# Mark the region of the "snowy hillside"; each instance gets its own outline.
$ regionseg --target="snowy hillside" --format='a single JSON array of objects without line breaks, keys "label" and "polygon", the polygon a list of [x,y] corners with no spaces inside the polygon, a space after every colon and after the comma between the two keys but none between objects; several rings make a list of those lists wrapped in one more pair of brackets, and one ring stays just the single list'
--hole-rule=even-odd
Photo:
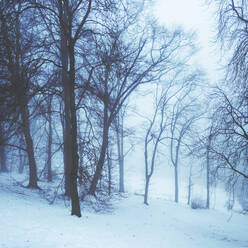
[{"label": "snowy hillside", "polygon": [[211,247],[220,248],[235,248],[248,247],[248,239],[247,230],[248,216],[235,213],[227,213],[214,210],[193,210],[184,205],[178,205],[160,198],[151,198],[149,207],[142,204],[142,196],[131,194],[127,197],[114,202],[114,209],[108,213],[95,214],[83,207],[83,218],[71,217],[69,206],[66,207],[64,201],[58,201],[54,204],[50,205],[35,192],[18,186],[14,186],[8,175],[5,175],[0,175],[0,217],[1,221],[0,230],[0,248],[60,248],[65,247],[72,248],[128,248],[132,247],[137,248],[156,248],[160,247],[173,248],[207,248]]}]

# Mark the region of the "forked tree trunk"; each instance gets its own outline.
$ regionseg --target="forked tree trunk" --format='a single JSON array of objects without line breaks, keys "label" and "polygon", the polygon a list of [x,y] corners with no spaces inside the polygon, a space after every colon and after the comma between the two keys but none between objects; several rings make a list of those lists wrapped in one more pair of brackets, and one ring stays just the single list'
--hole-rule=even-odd
[{"label": "forked tree trunk", "polygon": [[[64,152],[65,174],[65,193],[71,197],[72,209],[71,214],[81,217],[80,203],[79,201],[77,183],[79,162],[77,138],[77,122],[75,100],[75,46],[76,42],[80,36],[81,32],[91,10],[91,0],[89,0],[86,12],[82,19],[82,22],[76,27],[74,24],[75,13],[76,9],[73,9],[74,1],[59,1],[58,0],[61,42],[61,51],[60,49],[62,68],[62,79],[64,98],[65,115],[64,132]],[[79,1],[77,8],[82,4]]]}]

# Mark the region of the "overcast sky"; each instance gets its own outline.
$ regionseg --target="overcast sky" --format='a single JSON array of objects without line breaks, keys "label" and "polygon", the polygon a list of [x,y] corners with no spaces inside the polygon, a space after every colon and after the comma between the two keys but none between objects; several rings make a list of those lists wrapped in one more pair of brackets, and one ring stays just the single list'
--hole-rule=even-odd
[{"label": "overcast sky", "polygon": [[197,58],[199,58],[199,64],[203,66],[203,68],[209,75],[209,80],[217,81],[219,76],[217,76],[218,73],[216,69],[219,63],[220,55],[218,48],[214,42],[213,43],[217,29],[217,26],[214,14],[215,8],[205,5],[205,0],[157,0],[157,3],[154,8],[154,12],[161,22],[167,26],[179,25],[183,26],[187,30],[195,30],[197,34],[198,38],[198,42],[201,49],[198,54]]}]

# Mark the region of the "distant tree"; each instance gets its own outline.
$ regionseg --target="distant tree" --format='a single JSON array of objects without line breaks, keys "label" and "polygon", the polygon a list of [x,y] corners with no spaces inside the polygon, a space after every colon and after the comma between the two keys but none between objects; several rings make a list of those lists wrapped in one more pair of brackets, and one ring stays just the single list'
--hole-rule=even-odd
[{"label": "distant tree", "polygon": [[[148,205],[148,197],[150,181],[152,176],[154,172],[155,164],[155,160],[157,155],[158,149],[158,147],[160,143],[165,130],[166,130],[167,125],[166,110],[168,106],[167,105],[170,98],[167,95],[170,88],[168,88],[159,95],[158,91],[158,87],[157,89],[155,103],[155,109],[151,120],[149,120],[149,125],[146,131],[144,143],[145,172],[145,185],[144,200],[144,204]],[[157,120],[159,124],[159,126],[157,132],[155,132],[155,128],[157,124]],[[151,154],[151,156],[148,155]]]},{"label": "distant tree", "polygon": [[132,150],[133,146],[131,143],[130,146],[126,151],[124,148],[124,144],[125,144],[124,140],[134,132],[134,130],[125,128],[124,122],[127,112],[127,105],[124,106],[123,105],[117,116],[114,123],[114,130],[116,134],[117,146],[117,152],[119,168],[119,192],[124,193],[125,191],[125,175],[124,177],[125,172],[125,168],[124,164],[125,160],[125,156]]},{"label": "distant tree", "polygon": [[[170,111],[171,105],[174,111],[179,104],[184,104],[180,100],[180,95],[186,92],[186,97],[191,91],[191,86],[197,82],[198,78],[198,73],[188,76],[188,78],[181,78],[185,72],[185,64],[181,64],[180,67],[175,68],[171,75],[172,79],[169,79],[162,85],[156,89],[155,101],[155,105],[153,115],[149,122],[148,128],[146,129],[144,154],[145,158],[145,186],[144,203],[148,205],[148,200],[149,184],[155,168],[155,161],[158,151],[159,145],[164,141],[169,139],[170,141],[171,155],[171,159],[174,163],[175,169],[175,186],[178,186],[178,179],[177,169],[179,153],[179,149],[182,141],[183,136],[189,131],[189,127],[191,123],[194,118],[190,118],[189,122],[186,121],[190,115],[184,114],[185,122],[181,127],[178,121],[183,115],[182,111],[178,109],[177,113],[173,112],[171,115]],[[176,159],[174,156],[174,143],[178,143],[176,147]],[[177,133],[175,132],[180,128],[179,137],[176,137]],[[178,187],[176,189],[177,195],[178,197]],[[178,102],[174,101],[178,98]],[[191,106],[189,103],[187,107]],[[167,130],[170,129],[171,133]],[[187,108],[182,108],[185,110]]]},{"label": "distant tree", "polygon": [[199,84],[201,80],[201,73],[197,72],[194,72],[183,78],[185,86],[183,90],[179,94],[175,96],[175,102],[172,107],[172,110],[170,114],[169,129],[168,134],[170,141],[170,159],[172,164],[174,168],[175,196],[175,202],[179,202],[179,180],[178,178],[179,174],[178,169],[179,166],[180,152],[183,147],[190,150],[190,146],[191,138],[195,136],[194,131],[195,133],[195,123],[202,115],[202,113],[200,105],[196,98],[193,96],[196,89],[197,84]]},{"label": "distant tree", "polygon": [[123,38],[127,37],[132,37],[136,23],[130,23],[123,26],[120,24],[120,20],[115,20],[117,25],[112,28],[110,33],[106,33],[101,39],[96,38],[96,51],[100,56],[100,60],[92,75],[92,83],[88,86],[88,90],[99,99],[103,104],[103,127],[101,151],[89,192],[91,194],[95,194],[97,184],[100,177],[105,159],[107,144],[107,140],[109,129],[113,121],[116,117],[121,108],[131,93],[141,85],[147,83],[152,83],[158,81],[165,73],[171,69],[170,64],[174,54],[184,47],[189,46],[189,42],[180,29],[172,32],[162,28],[153,23],[147,24],[135,39],[127,40]]},{"label": "distant tree", "polygon": [[206,187],[207,191],[206,202],[206,208],[209,209],[210,205],[210,194],[211,178],[211,172],[210,155],[210,151],[212,136],[212,127],[210,127],[210,131],[207,138],[206,155]]},{"label": "distant tree", "polygon": [[53,97],[52,95],[48,95],[47,100],[47,120],[48,124],[47,139],[47,160],[46,164],[47,170],[47,181],[50,182],[53,180],[52,171],[52,152],[53,134],[52,116],[52,109]]}]

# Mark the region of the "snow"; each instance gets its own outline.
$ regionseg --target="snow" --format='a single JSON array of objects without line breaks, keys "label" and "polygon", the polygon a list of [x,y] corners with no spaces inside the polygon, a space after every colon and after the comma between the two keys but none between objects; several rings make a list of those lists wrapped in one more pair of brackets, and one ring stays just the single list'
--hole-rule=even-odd
[{"label": "snow", "polygon": [[49,205],[47,201],[36,191],[24,188],[14,183],[8,174],[0,174],[0,248],[60,248],[65,247],[72,248],[125,248],[130,247],[141,248],[207,248],[211,247],[220,248],[235,248],[248,247],[247,225],[248,221],[248,216],[233,212],[232,213],[213,209],[207,210],[193,210],[186,205],[182,204],[178,204],[158,197],[150,197],[150,206],[143,205],[143,198],[139,194],[129,193],[125,197],[114,200],[111,211],[103,213],[95,213],[82,204],[82,218],[70,216],[70,207],[67,202],[58,199],[53,205]]}]

